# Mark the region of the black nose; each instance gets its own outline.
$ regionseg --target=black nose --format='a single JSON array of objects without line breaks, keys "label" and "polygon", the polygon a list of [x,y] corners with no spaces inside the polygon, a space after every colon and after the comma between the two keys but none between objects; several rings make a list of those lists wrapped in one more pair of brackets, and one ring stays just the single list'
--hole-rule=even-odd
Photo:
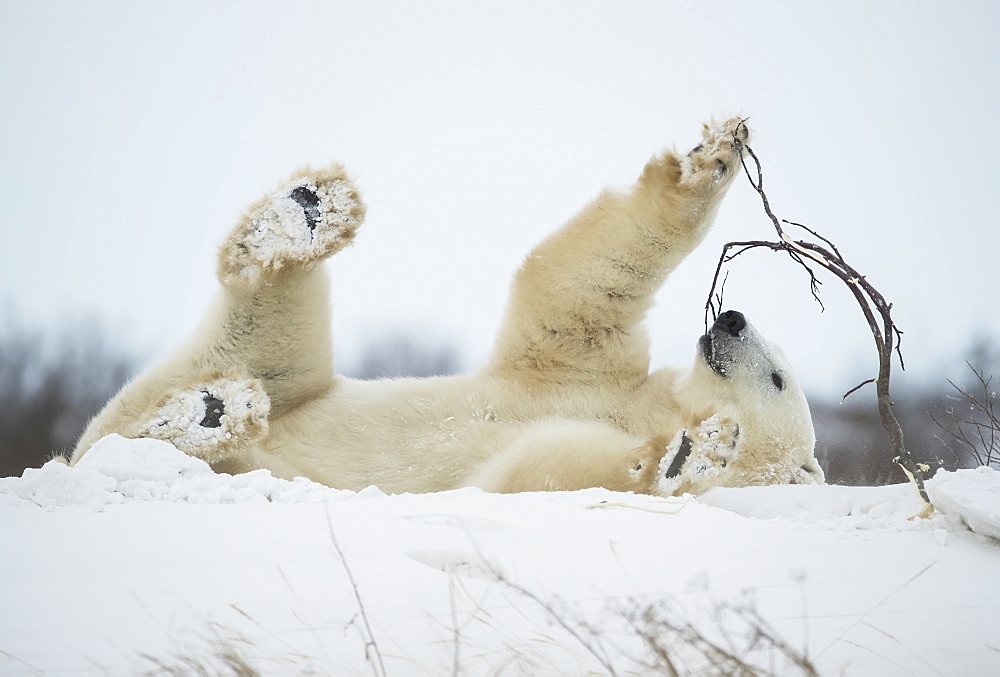
[{"label": "black nose", "polygon": [[713,326],[724,331],[735,337],[739,335],[742,330],[748,325],[743,314],[734,310],[730,310],[720,314]]}]

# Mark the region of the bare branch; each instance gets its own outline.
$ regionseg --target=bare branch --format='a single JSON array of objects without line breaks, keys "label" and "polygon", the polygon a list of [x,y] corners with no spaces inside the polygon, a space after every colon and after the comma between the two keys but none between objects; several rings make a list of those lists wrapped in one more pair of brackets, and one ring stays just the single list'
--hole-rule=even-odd
[{"label": "bare branch", "polygon": [[[736,129],[733,134],[736,147],[744,151],[741,162],[750,184],[760,197],[765,213],[770,220],[779,238],[778,242],[758,241],[728,243],[723,248],[706,304],[706,328],[709,310],[715,303],[721,307],[721,293],[715,293],[722,267],[749,249],[764,248],[787,253],[790,258],[808,271],[812,296],[822,305],[819,295],[820,282],[813,269],[813,265],[823,268],[842,281],[852,293],[867,322],[876,346],[879,362],[878,376],[848,391],[846,397],[868,383],[876,384],[879,413],[882,423],[890,438],[895,460],[912,480],[925,506],[920,516],[926,516],[934,510],[924,487],[925,467],[916,463],[905,448],[902,430],[893,412],[889,388],[893,353],[899,358],[901,368],[905,368],[899,346],[902,334],[891,317],[892,306],[869,281],[846,261],[834,243],[810,228],[799,223],[779,220],[773,211],[763,187],[763,171],[759,159],[752,148],[739,140],[740,130]],[[799,228],[820,240],[822,244],[809,241],[792,239],[784,229],[782,223]],[[747,157],[754,163],[754,171],[748,166]]]}]

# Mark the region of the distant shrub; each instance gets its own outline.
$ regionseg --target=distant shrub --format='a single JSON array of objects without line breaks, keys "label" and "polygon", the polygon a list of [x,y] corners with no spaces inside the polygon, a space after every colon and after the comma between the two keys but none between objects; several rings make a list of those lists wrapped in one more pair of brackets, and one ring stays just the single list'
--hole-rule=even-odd
[{"label": "distant shrub", "polygon": [[944,434],[940,438],[943,443],[953,449],[956,455],[964,458],[979,466],[1000,466],[1000,416],[995,407],[997,385],[1000,378],[994,375],[986,375],[983,369],[978,369],[970,363],[969,367],[975,377],[971,385],[960,385],[948,380],[954,391],[951,397],[953,405],[946,410],[944,417],[933,419]]}]

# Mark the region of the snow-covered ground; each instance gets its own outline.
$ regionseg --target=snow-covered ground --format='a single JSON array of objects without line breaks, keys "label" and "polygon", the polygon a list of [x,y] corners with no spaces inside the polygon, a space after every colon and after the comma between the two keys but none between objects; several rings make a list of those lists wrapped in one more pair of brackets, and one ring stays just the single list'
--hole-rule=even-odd
[{"label": "snow-covered ground", "polygon": [[[0,674],[132,674],[146,670],[222,671],[242,659],[265,674],[387,674],[648,673],[647,665],[670,658],[685,672],[705,665],[693,633],[731,649],[767,672],[796,674],[789,655],[805,653],[823,675],[1000,675],[1000,586],[1000,530],[1000,473],[987,469],[940,473],[929,484],[940,513],[927,520],[907,519],[921,508],[912,487],[785,486],[714,490],[699,498],[665,499],[594,490],[497,496],[470,489],[435,494],[386,496],[374,488],[357,493],[277,479],[262,471],[240,476],[219,475],[163,442],[111,437],[100,442],[75,469],[55,462],[0,483]],[[748,648],[754,627],[789,647],[782,651],[765,639]]]}]

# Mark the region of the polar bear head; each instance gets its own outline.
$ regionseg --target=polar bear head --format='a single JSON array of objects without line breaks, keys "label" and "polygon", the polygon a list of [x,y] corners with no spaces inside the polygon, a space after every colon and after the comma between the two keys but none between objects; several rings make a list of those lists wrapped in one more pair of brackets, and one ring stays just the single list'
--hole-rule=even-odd
[{"label": "polar bear head", "polygon": [[721,314],[707,333],[699,339],[695,365],[680,382],[681,400],[694,405],[689,414],[693,425],[713,416],[725,416],[738,424],[738,453],[728,469],[719,479],[723,486],[741,486],[785,483],[804,484],[824,482],[824,474],[814,456],[815,434],[807,401],[780,347],[768,341],[749,324],[742,313],[731,310]]}]

